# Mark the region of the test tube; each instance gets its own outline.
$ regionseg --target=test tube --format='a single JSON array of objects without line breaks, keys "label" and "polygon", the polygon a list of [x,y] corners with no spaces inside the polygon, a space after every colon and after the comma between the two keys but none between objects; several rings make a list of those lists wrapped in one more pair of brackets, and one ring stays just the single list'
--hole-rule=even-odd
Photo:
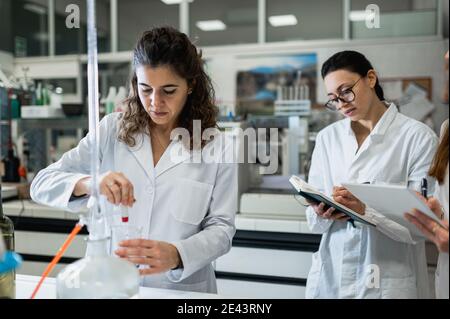
[{"label": "test tube", "polygon": [[128,223],[129,219],[129,214],[128,207],[122,205],[121,208],[121,219],[123,223]]},{"label": "test tube", "polygon": [[295,100],[299,100],[300,99],[299,92],[299,87],[297,84],[294,88],[294,98]]}]

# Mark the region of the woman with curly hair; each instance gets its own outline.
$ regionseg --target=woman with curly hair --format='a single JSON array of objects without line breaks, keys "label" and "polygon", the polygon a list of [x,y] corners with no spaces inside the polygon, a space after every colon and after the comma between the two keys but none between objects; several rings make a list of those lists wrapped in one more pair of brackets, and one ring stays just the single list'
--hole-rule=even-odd
[{"label": "woman with curly hair", "polygon": [[[226,191],[237,179],[237,168],[235,164],[221,162],[225,152],[223,138],[214,138],[208,142],[196,142],[196,127],[200,128],[200,136],[204,137],[208,130],[216,128],[216,108],[214,104],[214,91],[210,79],[205,72],[201,54],[184,33],[167,27],[146,31],[138,41],[134,51],[130,92],[125,112],[107,115],[100,123],[100,191],[108,200],[107,206],[114,212],[113,205],[129,206],[129,223],[143,228],[142,238],[122,242],[115,254],[139,265],[143,286],[203,292],[217,292],[216,283],[212,262],[229,251],[235,231],[234,218],[237,206],[237,199],[235,193]],[[82,140],[76,148],[68,152],[57,162],[39,172],[31,186],[32,198],[37,202],[66,210],[77,211],[86,206],[91,189],[89,172],[90,142],[88,137]],[[215,150],[214,160],[207,163],[193,160],[199,153]],[[108,221],[111,225],[120,222],[120,215],[109,214]],[[187,134],[173,134],[180,131]]]}]

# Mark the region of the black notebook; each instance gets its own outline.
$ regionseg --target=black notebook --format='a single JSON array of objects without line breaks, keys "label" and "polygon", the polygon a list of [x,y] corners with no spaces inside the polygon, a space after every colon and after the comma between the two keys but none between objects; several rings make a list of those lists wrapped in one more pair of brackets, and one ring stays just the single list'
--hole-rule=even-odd
[{"label": "black notebook", "polygon": [[319,204],[320,203],[325,203],[325,209],[332,207],[336,209],[336,212],[344,214],[351,218],[350,222],[354,225],[354,221],[355,221],[371,226],[376,227],[376,225],[374,224],[363,215],[361,215],[350,209],[335,201],[331,198],[320,192],[295,175],[293,175],[289,180],[292,185],[298,193],[298,194],[306,199],[311,202]]}]

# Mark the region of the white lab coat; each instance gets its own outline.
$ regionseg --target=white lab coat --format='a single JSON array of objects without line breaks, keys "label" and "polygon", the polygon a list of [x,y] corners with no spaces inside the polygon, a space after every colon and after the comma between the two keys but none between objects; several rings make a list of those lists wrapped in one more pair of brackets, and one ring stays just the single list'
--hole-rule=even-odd
[{"label": "white lab coat", "polygon": [[[116,113],[105,117],[100,124],[100,172],[114,171],[121,172],[134,184],[136,202],[130,210],[130,224],[142,226],[144,238],[172,243],[177,247],[183,263],[184,268],[161,274],[142,277],[142,286],[212,293],[217,292],[214,270],[211,262],[229,251],[235,231],[234,219],[237,208],[237,195],[232,190],[237,182],[237,168],[235,164],[197,164],[191,162],[192,152],[177,152],[180,156],[174,161],[170,156],[171,149],[181,146],[181,141],[173,141],[154,168],[150,138],[144,134],[137,136],[136,147],[129,147],[117,139],[117,132],[120,114]],[[90,146],[89,138],[84,138],[75,149],[68,152],[57,162],[38,173],[31,186],[31,197],[38,203],[75,212],[86,207],[88,198],[70,200],[76,182],[90,173]],[[120,215],[108,216],[109,223],[114,224],[120,219]],[[112,212],[112,205],[108,205]]]},{"label": "white lab coat", "polygon": [[[428,279],[424,241],[414,242],[406,229],[369,208],[365,212],[377,226],[376,228],[356,223],[357,227],[353,228],[350,223],[321,219],[310,206],[307,210],[308,224],[313,232],[323,234],[319,251],[313,255],[313,262],[307,281],[306,298],[429,298]],[[334,185],[339,187],[343,182],[370,183],[408,183],[409,187],[420,189],[420,180],[426,176],[437,145],[437,135],[425,125],[399,113],[395,105],[391,104],[374,129],[358,151],[357,141],[348,118],[328,126],[318,134],[309,175],[309,183],[330,196]],[[372,277],[379,272],[380,280]],[[385,198],[388,202],[396,198]],[[431,179],[429,185],[435,185]]]},{"label": "white lab coat", "polygon": [[[439,299],[449,299],[449,253],[441,252],[439,254],[438,263],[436,271],[435,278],[436,297]],[[448,222],[449,218],[449,167],[447,167],[444,183],[441,185],[437,184],[435,196],[439,201],[444,210],[445,218]],[[441,137],[442,139],[446,126],[450,125],[448,120],[443,124],[441,131]]]}]

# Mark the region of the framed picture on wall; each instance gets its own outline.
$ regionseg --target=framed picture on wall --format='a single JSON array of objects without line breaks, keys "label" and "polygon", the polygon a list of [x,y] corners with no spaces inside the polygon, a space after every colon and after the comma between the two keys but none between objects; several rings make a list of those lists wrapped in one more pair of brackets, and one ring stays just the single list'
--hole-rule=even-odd
[{"label": "framed picture on wall", "polygon": [[237,106],[236,110],[239,115],[274,115],[274,103],[277,98],[277,88],[280,86],[296,86],[305,85],[309,87],[310,98],[313,105],[316,101],[317,71],[317,54],[296,54],[284,55],[240,57],[237,61],[238,65],[237,82]]}]

